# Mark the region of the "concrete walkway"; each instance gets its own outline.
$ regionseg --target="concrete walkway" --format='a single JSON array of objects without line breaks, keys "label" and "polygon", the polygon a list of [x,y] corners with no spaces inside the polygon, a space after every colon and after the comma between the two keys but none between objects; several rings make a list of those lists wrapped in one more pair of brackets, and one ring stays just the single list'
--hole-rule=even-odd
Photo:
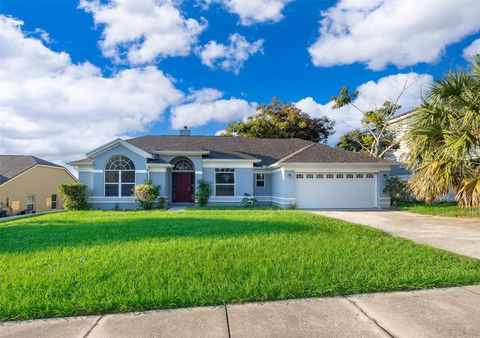
[{"label": "concrete walkway", "polygon": [[314,211],[314,213],[320,214],[352,222],[371,226],[393,235],[403,237],[421,243],[446,250],[463,255],[480,259],[480,219],[451,218],[421,215],[408,212],[396,211]]},{"label": "concrete walkway", "polygon": [[480,285],[474,286],[406,292],[368,294],[344,297],[336,297],[223,306],[159,311],[125,314],[27,321],[29,322],[10,322],[0,325],[0,337],[90,337],[213,337],[246,337],[250,338],[283,337],[480,337]]}]

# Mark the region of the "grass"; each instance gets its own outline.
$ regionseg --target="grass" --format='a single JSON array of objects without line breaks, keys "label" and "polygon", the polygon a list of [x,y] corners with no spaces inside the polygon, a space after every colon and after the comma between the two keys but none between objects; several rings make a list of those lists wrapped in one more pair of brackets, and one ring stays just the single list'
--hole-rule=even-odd
[{"label": "grass", "polygon": [[8,222],[0,224],[0,321],[36,318],[132,311],[240,302],[350,294],[366,292],[415,289],[480,283],[480,261],[459,256],[390,236],[373,229],[300,211],[268,210],[190,210],[178,212],[149,211],[115,212],[90,211],[58,213]]},{"label": "grass", "polygon": [[419,214],[440,216],[453,217],[480,217],[480,208],[460,208],[457,204],[453,203],[442,203],[426,204],[422,202],[404,202],[399,204],[397,208],[399,210],[407,211]]}]

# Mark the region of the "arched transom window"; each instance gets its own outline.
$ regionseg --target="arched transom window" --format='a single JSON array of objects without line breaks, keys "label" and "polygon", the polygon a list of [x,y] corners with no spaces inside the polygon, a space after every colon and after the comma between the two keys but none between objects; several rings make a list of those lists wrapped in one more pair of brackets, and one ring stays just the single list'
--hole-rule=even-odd
[{"label": "arched transom window", "polygon": [[180,159],[175,162],[173,167],[173,171],[194,171],[195,169],[193,164],[190,160],[186,159]]},{"label": "arched transom window", "polygon": [[110,158],[105,165],[105,196],[133,196],[135,184],[135,166],[132,160],[125,156],[121,155],[117,155]]}]

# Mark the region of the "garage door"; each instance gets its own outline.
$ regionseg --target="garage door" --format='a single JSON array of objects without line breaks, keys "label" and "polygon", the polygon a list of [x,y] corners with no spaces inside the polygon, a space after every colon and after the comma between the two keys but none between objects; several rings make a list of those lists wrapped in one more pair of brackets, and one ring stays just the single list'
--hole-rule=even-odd
[{"label": "garage door", "polygon": [[295,179],[296,201],[298,208],[372,208],[376,207],[376,174],[362,173],[311,173],[296,173]]}]

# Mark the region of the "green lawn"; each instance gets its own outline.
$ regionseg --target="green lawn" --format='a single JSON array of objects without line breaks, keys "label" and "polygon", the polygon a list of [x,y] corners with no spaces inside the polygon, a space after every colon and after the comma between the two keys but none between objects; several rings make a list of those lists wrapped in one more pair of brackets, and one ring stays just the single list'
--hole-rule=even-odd
[{"label": "green lawn", "polygon": [[300,211],[268,210],[192,210],[176,212],[153,211],[147,212],[104,212],[98,211],[57,213],[0,224],[0,320],[8,320],[179,307],[252,301],[335,295],[392,290],[401,290],[480,283],[480,261],[459,256],[389,236],[369,228]]},{"label": "green lawn", "polygon": [[453,203],[443,203],[427,204],[420,202],[405,202],[398,205],[397,209],[400,210],[407,211],[420,214],[441,216],[452,217],[480,217],[480,208],[460,208],[457,204]]}]

